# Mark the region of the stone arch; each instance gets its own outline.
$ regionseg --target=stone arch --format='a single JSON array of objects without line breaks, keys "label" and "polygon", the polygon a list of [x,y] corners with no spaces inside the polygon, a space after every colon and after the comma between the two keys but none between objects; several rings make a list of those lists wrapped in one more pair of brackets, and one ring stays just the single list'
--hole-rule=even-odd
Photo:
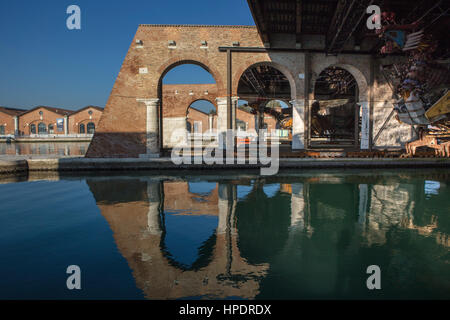
[{"label": "stone arch", "polygon": [[[362,64],[358,67],[353,64],[349,63],[351,58],[345,58],[348,60],[340,59],[337,57],[333,57],[329,59],[325,59],[319,63],[315,64],[311,77],[310,88],[311,88],[310,92],[314,95],[313,99],[310,98],[310,108],[314,107],[311,103],[315,98],[317,80],[321,73],[328,68],[339,68],[349,73],[354,79],[357,85],[357,92],[358,96],[355,102],[361,109],[354,115],[357,115],[361,122],[360,130],[358,130],[358,123],[354,122],[354,135],[353,133],[354,146],[358,145],[358,138],[360,141],[359,145],[361,149],[368,149],[369,147],[370,124],[369,113],[369,87],[366,75],[367,75],[371,72],[367,68],[365,71]],[[309,121],[309,131],[313,127]],[[310,144],[312,140],[311,136],[309,142]]]},{"label": "stone arch", "polygon": [[[189,101],[189,102],[186,108],[186,124],[189,132],[194,132],[192,131],[195,127],[195,122],[202,122],[202,132],[205,132],[205,130],[213,129],[215,125],[217,129],[217,121],[218,107],[214,101],[210,98],[196,98]],[[192,109],[200,112],[205,113],[204,111],[192,107],[193,104],[198,101],[206,101],[210,103],[214,108],[215,112],[215,116],[210,117],[209,113],[205,116],[208,118],[203,118],[203,115],[199,118],[196,119],[191,117],[190,113]]]},{"label": "stone arch", "polygon": [[198,101],[205,101],[210,102],[215,108],[217,112],[217,105],[215,99],[217,98],[215,97],[202,98],[204,97],[200,98],[193,98],[193,99],[188,101],[186,109],[186,114],[188,111],[188,110],[191,106],[193,104]]},{"label": "stone arch", "polygon": [[349,72],[353,76],[357,83],[358,87],[359,96],[358,98],[360,102],[369,100],[369,95],[368,93],[369,89],[368,82],[364,74],[356,67],[352,65],[345,63],[325,63],[318,65],[316,69],[318,72],[313,73],[311,77],[311,86],[314,93],[314,90],[316,81],[319,76],[321,72],[330,67],[337,67],[345,70]]},{"label": "stone arch", "polygon": [[297,94],[297,88],[295,78],[292,74],[288,67],[278,63],[270,61],[260,61],[240,68],[234,77],[232,85],[232,94],[237,96],[239,81],[246,70],[250,68],[255,67],[259,65],[267,65],[272,67],[276,69],[285,75],[288,80],[290,85],[291,97],[293,99],[295,99]]},{"label": "stone arch", "polygon": [[224,82],[221,75],[215,67],[211,67],[208,60],[204,59],[200,57],[176,57],[169,60],[159,67],[157,73],[160,75],[158,85],[158,93],[160,93],[162,89],[162,82],[166,74],[171,70],[178,66],[186,64],[193,64],[199,66],[211,74],[215,81],[218,91],[220,92],[224,90],[223,84]]},{"label": "stone arch", "polygon": [[[215,81],[215,92],[219,92],[221,87],[223,89],[223,80],[220,74],[215,67],[211,67],[208,61],[200,57],[191,57],[183,56],[181,57],[175,57],[170,59],[160,66],[157,73],[160,75],[158,83],[157,95],[159,99],[159,108],[160,115],[159,120],[160,134],[159,138],[161,149],[173,147],[173,141],[169,138],[174,129],[183,129],[186,125],[186,119],[180,119],[184,116],[179,115],[177,119],[163,116],[164,112],[163,85],[163,79],[168,72],[178,66],[186,64],[193,64],[199,66],[212,75]],[[194,96],[189,104],[185,108],[186,111],[193,101],[200,98]],[[175,122],[171,125],[167,125],[164,123],[170,119]],[[217,108],[216,104],[212,102],[215,107]],[[211,96],[206,98],[211,99]]]}]

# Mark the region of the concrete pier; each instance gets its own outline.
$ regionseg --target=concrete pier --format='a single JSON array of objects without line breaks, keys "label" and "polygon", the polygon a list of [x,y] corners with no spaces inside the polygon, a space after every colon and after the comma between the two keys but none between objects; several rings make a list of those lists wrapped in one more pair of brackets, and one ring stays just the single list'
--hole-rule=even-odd
[{"label": "concrete pier", "polygon": [[[189,164],[175,165],[170,158],[152,158],[148,159],[126,158],[87,158],[75,157],[53,158],[22,158],[18,157],[14,159],[0,160],[0,174],[22,173],[26,172],[43,171],[57,172],[70,171],[106,171],[131,170],[203,170],[250,169],[258,169],[263,166],[260,164],[225,164],[221,165]],[[374,169],[393,168],[439,168],[450,167],[450,159],[442,158],[346,158],[339,159],[334,158],[311,158],[289,159],[279,159],[279,169],[293,169],[344,168],[370,168]]]}]

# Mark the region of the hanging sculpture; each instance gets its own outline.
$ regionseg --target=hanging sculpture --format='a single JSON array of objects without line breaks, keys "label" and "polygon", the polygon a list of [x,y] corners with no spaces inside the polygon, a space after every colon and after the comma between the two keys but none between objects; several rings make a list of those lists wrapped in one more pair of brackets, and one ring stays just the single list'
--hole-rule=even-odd
[{"label": "hanging sculpture", "polygon": [[450,96],[449,89],[450,80],[448,48],[440,48],[435,35],[427,31],[427,26],[423,22],[423,17],[410,24],[397,24],[395,13],[391,12],[385,12],[381,14],[382,28],[375,32],[385,41],[380,50],[381,54],[402,53],[408,55],[405,62],[383,66],[381,70],[392,87],[396,101],[393,106],[396,113],[396,119],[400,122],[419,127],[419,139],[406,145],[407,155],[411,156],[415,154],[416,148],[422,146],[427,146],[434,149],[437,155],[449,156],[450,134]]}]

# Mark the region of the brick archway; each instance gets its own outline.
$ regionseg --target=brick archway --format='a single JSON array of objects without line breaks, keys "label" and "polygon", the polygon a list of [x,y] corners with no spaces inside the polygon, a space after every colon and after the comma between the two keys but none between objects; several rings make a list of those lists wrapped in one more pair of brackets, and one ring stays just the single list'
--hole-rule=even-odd
[{"label": "brick archway", "polygon": [[270,61],[260,61],[240,68],[233,78],[232,89],[232,94],[238,97],[238,90],[239,82],[244,72],[251,68],[255,67],[259,65],[266,65],[274,68],[281,72],[289,81],[290,87],[291,99],[295,99],[297,93],[295,79],[288,67],[278,63]]},{"label": "brick archway", "polygon": [[206,101],[212,104],[216,110],[217,112],[217,106],[215,101],[214,100],[216,99],[208,98],[195,98],[190,101],[189,100],[186,108],[186,112],[188,112],[188,110],[195,102],[200,101]]},{"label": "brick archway", "polygon": [[356,67],[352,65],[344,63],[333,63],[326,65],[320,65],[320,72],[313,74],[311,78],[311,84],[314,92],[316,81],[319,76],[321,72],[331,67],[335,67],[343,69],[350,73],[354,78],[357,84],[359,93],[359,99],[358,97],[359,102],[364,101],[368,101],[368,92],[369,92],[367,79],[361,71]]},{"label": "brick archway", "polygon": [[166,74],[173,69],[179,66],[187,64],[191,64],[196,65],[202,68],[210,74],[214,78],[218,93],[219,92],[225,92],[224,83],[224,79],[223,81],[222,76],[218,71],[218,70],[213,67],[209,65],[208,61],[200,57],[195,57],[184,56],[180,57],[174,57],[167,61],[159,67],[157,73],[159,74],[158,89],[158,95],[161,92],[163,84],[163,80]]},{"label": "brick archway", "polygon": [[[362,149],[369,149],[369,103],[369,89],[367,80],[362,71],[356,67],[350,64],[337,62],[333,63],[323,63],[316,66],[316,72],[313,72],[311,79],[312,99],[310,102],[310,113],[313,107],[312,102],[316,100],[317,80],[324,71],[330,68],[336,68],[341,69],[348,73],[353,78],[356,83],[356,87],[355,104],[361,107],[361,110],[357,109],[353,118],[356,116],[359,120],[355,120],[353,129],[349,130],[349,132],[353,131],[353,147],[359,147]],[[348,142],[352,140],[348,137],[343,138],[348,140],[342,146],[347,147],[351,146]],[[309,130],[312,130],[312,119],[310,116],[308,124]],[[335,138],[327,138],[338,144],[342,142],[336,142],[339,138],[333,137]],[[358,121],[361,121],[361,129],[358,128]],[[320,133],[320,139],[326,136],[322,133]],[[309,143],[311,144],[312,138],[310,135]],[[324,127],[331,126],[331,123]]]}]

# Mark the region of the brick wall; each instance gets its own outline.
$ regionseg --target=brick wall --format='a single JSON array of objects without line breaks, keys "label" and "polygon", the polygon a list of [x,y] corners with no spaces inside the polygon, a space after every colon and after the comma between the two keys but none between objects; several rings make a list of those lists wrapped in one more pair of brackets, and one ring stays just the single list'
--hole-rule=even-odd
[{"label": "brick wall", "polygon": [[[31,135],[31,126],[35,124],[36,130],[36,135],[38,132],[38,127],[40,123],[46,124],[45,125],[48,133],[49,124],[53,125],[54,130],[53,134],[62,135],[65,133],[64,130],[58,131],[57,126],[57,119],[65,119],[63,114],[56,113],[45,108],[37,108],[33,110],[21,115],[19,118],[19,130],[21,134],[26,135]],[[42,111],[42,116],[38,113]]]},{"label": "brick wall", "polygon": [[[232,46],[234,42],[239,42],[241,47],[264,47],[256,28],[251,26],[192,26],[170,25],[140,25],[130,45],[87,154],[88,157],[137,157],[146,152],[146,105],[135,99],[161,99],[164,117],[178,118],[179,122],[191,100],[186,97],[165,96],[167,90],[161,87],[162,80],[166,73],[176,66],[187,63],[197,64],[210,72],[215,80],[215,96],[223,98],[227,96],[227,53],[219,51],[219,47]],[[314,53],[279,51],[232,53],[232,82],[231,95],[238,96],[237,88],[240,78],[246,69],[257,64],[268,64],[277,69],[285,75],[291,85],[291,99],[296,101],[293,110],[293,135],[297,149],[305,148],[303,142],[308,124],[303,120],[306,114],[304,110],[310,107],[309,103],[314,99],[314,83],[321,71],[330,66],[342,67],[351,73],[356,79],[359,89],[359,101],[369,101],[368,85],[372,75],[370,66],[373,58],[368,55],[353,54],[349,55],[328,56],[321,53]],[[375,103],[383,100],[383,95],[374,90],[372,99]],[[394,133],[396,139],[391,139],[394,145],[402,145],[397,136],[407,133],[403,129],[402,133]],[[202,41],[207,41],[207,46],[202,45]],[[389,111],[379,109],[384,113]],[[173,41],[175,45],[168,45]]]},{"label": "brick wall", "polygon": [[[198,132],[204,132],[210,129],[209,126],[209,115],[193,108],[189,108],[188,114],[187,116],[187,120],[190,124],[191,128],[191,132],[194,133],[194,125],[197,121],[197,123],[201,123],[201,131]],[[216,128],[216,120],[217,116],[213,116],[213,129]]]},{"label": "brick wall", "polygon": [[162,107],[163,111],[163,117],[185,117],[189,106],[194,102],[200,100],[206,100],[213,104],[216,108],[217,89],[215,84],[176,84],[174,85],[163,85],[163,103]]},{"label": "brick wall", "polygon": [[80,126],[84,124],[84,133],[88,133],[87,128],[88,123],[93,123],[96,128],[103,112],[101,109],[94,107],[86,107],[74,113],[69,116],[69,134],[80,134]]},{"label": "brick wall", "polygon": [[[4,135],[13,135],[15,130],[14,123],[14,116],[1,111],[0,109],[0,126],[3,126],[4,130]],[[1,130],[0,133],[1,135]]]}]

